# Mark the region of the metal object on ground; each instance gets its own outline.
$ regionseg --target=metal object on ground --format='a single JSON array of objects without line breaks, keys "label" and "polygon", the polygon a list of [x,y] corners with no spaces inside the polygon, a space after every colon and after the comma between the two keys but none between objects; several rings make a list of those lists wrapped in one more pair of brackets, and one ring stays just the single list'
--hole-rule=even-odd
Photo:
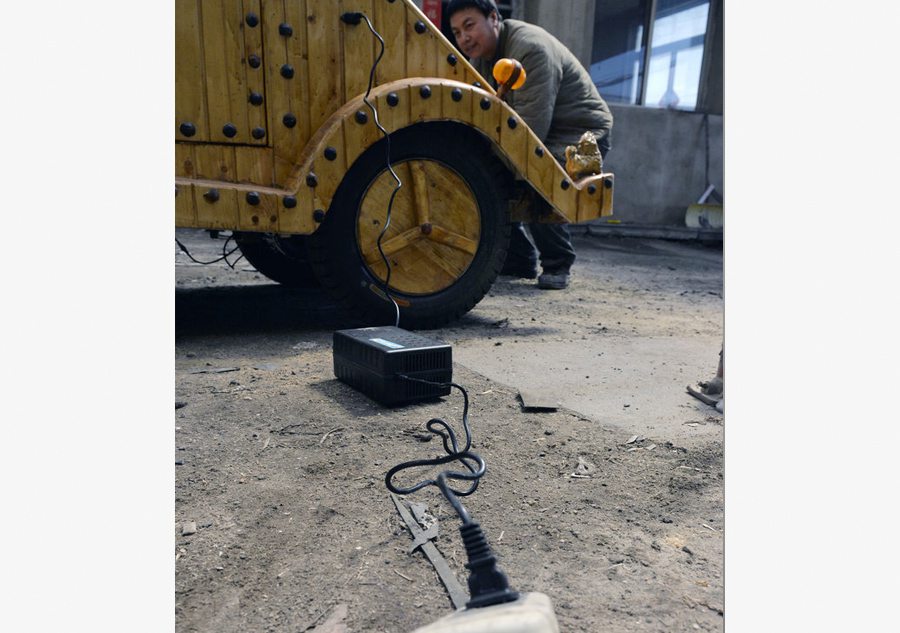
[{"label": "metal object on ground", "polygon": [[[444,585],[447,590],[455,609],[463,609],[468,599],[468,594],[458,580],[446,561],[431,541],[429,539],[421,545],[421,550],[434,567]],[[415,542],[427,533],[418,523],[404,503],[397,495],[391,493],[391,498],[398,511],[412,534]]]}]

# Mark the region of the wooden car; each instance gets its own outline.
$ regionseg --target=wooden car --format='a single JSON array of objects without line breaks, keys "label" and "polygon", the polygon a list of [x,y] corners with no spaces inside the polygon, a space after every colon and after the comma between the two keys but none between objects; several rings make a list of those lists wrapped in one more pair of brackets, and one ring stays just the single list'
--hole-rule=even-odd
[{"label": "wooden car", "polygon": [[[379,326],[393,321],[394,305],[386,299],[385,286],[399,308],[401,326],[412,328],[438,327],[468,312],[488,291],[506,259],[510,221],[581,222],[612,214],[613,174],[604,173],[573,181],[532,131],[410,0],[176,0],[176,226],[231,231],[247,260],[266,276],[283,284],[319,283],[362,323]],[[540,195],[553,207],[551,216],[529,218],[527,196]]]}]

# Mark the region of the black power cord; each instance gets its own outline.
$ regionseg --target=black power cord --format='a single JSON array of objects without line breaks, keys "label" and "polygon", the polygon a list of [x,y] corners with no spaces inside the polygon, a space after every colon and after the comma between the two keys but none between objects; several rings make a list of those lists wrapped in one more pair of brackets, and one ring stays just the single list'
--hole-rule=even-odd
[{"label": "black power cord", "polygon": [[228,257],[238,251],[240,247],[236,246],[228,252],[228,245],[233,238],[233,235],[229,235],[223,245],[222,250],[223,255],[216,259],[206,262],[198,260],[193,257],[185,245],[176,237],[175,240],[181,251],[185,253],[190,260],[198,264],[207,265],[224,261],[230,268],[234,269],[235,265],[243,258],[243,254],[239,255],[233,262],[228,260]]},{"label": "black power cord", "polygon": [[346,12],[340,16],[342,21],[350,25],[358,25],[364,19],[369,29],[380,44],[380,51],[370,70],[367,90],[364,96],[363,100],[372,112],[374,123],[385,139],[387,168],[396,183],[389,200],[386,215],[386,220],[376,242],[378,250],[386,267],[386,275],[382,289],[386,298],[392,303],[395,311],[394,327],[399,327],[400,313],[398,304],[390,293],[390,286],[391,268],[390,263],[382,247],[382,241],[390,226],[391,221],[392,209],[396,195],[402,187],[402,182],[393,168],[391,158],[391,142],[389,134],[379,121],[377,109],[368,99],[374,84],[375,72],[385,52],[385,42],[381,35],[376,31],[368,17],[364,14],[359,12]]},{"label": "black power cord", "polygon": [[[446,455],[429,459],[412,460],[396,465],[386,473],[385,482],[388,489],[395,494],[406,495],[430,485],[437,486],[463,522],[460,531],[469,561],[465,566],[470,572],[468,579],[470,598],[465,608],[478,608],[516,600],[520,594],[510,589],[507,577],[497,566],[497,560],[490,547],[479,523],[473,520],[458,498],[474,493],[481,478],[486,473],[486,464],[481,456],[471,451],[472,438],[468,420],[469,399],[465,389],[454,383],[439,383],[398,374],[401,379],[444,387],[448,385],[459,390],[464,398],[462,421],[465,434],[465,446],[460,450],[456,435],[450,425],[441,418],[431,418],[425,427],[432,433],[441,437]],[[397,473],[412,468],[441,466],[453,462],[460,462],[468,472],[445,470],[432,479],[426,479],[407,487],[397,487],[392,480]],[[450,480],[472,482],[467,489],[457,490],[450,485]]]},{"label": "black power cord", "polygon": [[[472,441],[468,420],[469,399],[465,389],[454,383],[439,383],[398,374],[400,379],[443,387],[449,386],[459,390],[464,397],[463,426],[465,434],[465,445],[460,451],[456,435],[450,425],[440,418],[430,419],[426,426],[430,432],[441,437],[446,456],[408,461],[397,465],[390,469],[385,477],[386,487],[397,495],[406,495],[430,485],[437,486],[463,522],[460,531],[469,561],[466,566],[470,571],[468,582],[470,597],[466,608],[478,608],[516,600],[520,594],[510,589],[506,576],[497,566],[497,561],[479,524],[473,520],[458,498],[474,493],[487,468],[483,458],[470,450]],[[388,204],[386,221],[378,238],[377,245],[387,270],[383,288],[385,295],[394,305],[396,317],[395,326],[399,327],[399,306],[389,292],[391,266],[382,248],[381,242],[390,225],[392,206],[402,183],[391,165],[390,135],[379,121],[377,110],[369,100],[377,66],[385,52],[385,42],[366,15],[360,12],[345,12],[340,19],[348,25],[358,25],[363,20],[379,42],[381,49],[370,71],[368,87],[363,100],[372,112],[375,124],[385,138],[387,167],[397,184],[392,193]],[[393,477],[401,471],[412,468],[441,466],[454,462],[460,462],[468,471],[445,470],[432,479],[427,479],[408,487],[397,487],[392,482]],[[450,480],[470,482],[468,489],[458,490],[451,486]]]}]

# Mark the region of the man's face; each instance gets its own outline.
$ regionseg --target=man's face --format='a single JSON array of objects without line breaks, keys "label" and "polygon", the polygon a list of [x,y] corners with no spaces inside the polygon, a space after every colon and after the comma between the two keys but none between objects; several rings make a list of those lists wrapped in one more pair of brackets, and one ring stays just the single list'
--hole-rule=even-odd
[{"label": "man's face", "polygon": [[491,60],[495,52],[499,36],[499,22],[496,12],[492,12],[487,18],[481,11],[474,7],[468,7],[453,14],[450,20],[451,28],[459,47],[465,55],[471,59],[478,59]]}]

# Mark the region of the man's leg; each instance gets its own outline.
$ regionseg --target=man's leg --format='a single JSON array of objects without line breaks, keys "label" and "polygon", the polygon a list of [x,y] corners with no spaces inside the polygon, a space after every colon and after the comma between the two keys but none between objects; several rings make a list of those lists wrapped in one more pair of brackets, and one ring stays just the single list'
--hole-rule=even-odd
[{"label": "man's leg", "polygon": [[553,224],[531,223],[529,229],[539,252],[542,269],[546,273],[557,273],[561,272],[568,273],[577,256],[571,243],[570,233],[566,224]]},{"label": "man's leg", "polygon": [[506,260],[500,274],[506,276],[529,279],[537,278],[537,269],[538,253],[536,248],[527,235],[524,225],[520,221],[511,224],[511,231],[510,242]]}]

